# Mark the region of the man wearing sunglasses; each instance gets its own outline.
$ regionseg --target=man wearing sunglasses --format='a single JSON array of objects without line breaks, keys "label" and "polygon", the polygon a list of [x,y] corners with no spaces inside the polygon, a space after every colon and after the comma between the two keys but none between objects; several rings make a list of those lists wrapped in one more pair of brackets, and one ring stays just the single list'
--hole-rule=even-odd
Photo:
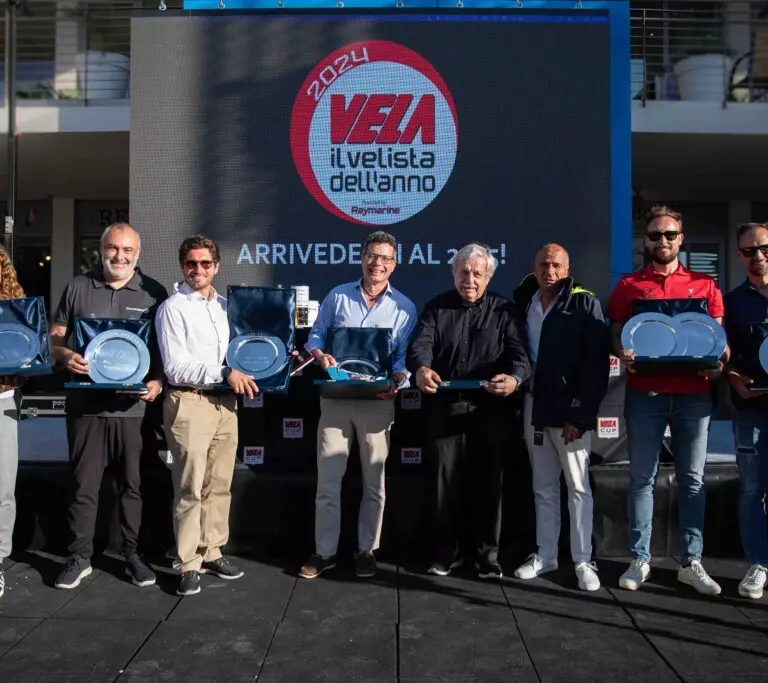
[{"label": "man wearing sunglasses", "polygon": [[[135,586],[152,586],[156,580],[155,574],[136,552],[142,514],[141,473],[140,467],[144,435],[149,433],[153,425],[152,405],[162,390],[163,374],[155,334],[151,333],[149,346],[151,363],[147,378],[147,392],[139,396],[122,394],[103,389],[80,389],[69,393],[66,403],[66,421],[72,479],[68,512],[69,529],[72,537],[68,547],[69,556],[54,585],[60,589],[74,589],[92,572],[91,561],[100,489],[105,469],[111,465],[120,488],[119,509],[126,570]],[[50,335],[53,356],[80,381],[86,379],[91,369],[87,360],[72,348],[76,318],[152,319],[158,307],[167,297],[167,291],[160,283],[144,275],[137,266],[142,247],[138,232],[128,223],[116,223],[106,228],[100,242],[101,265],[93,271],[76,277],[68,283],[53,314]]]},{"label": "man wearing sunglasses", "polygon": [[[179,260],[184,278],[158,312],[156,322],[163,367],[170,387],[164,405],[164,425],[169,447],[173,457],[172,474],[174,489],[174,523],[177,545],[177,558],[173,565],[181,572],[178,595],[192,595],[200,592],[200,573],[211,573],[223,579],[238,579],[244,574],[236,565],[222,555],[221,548],[227,543],[229,532],[230,491],[238,441],[235,394],[245,394],[252,398],[259,390],[253,379],[224,365],[229,338],[226,298],[219,295],[211,284],[219,270],[220,256],[218,247],[212,240],[199,235],[185,239],[179,250]],[[214,386],[227,382],[234,392],[220,391]]]},{"label": "man wearing sunglasses", "polygon": [[363,483],[363,496],[359,511],[356,574],[362,578],[374,576],[376,571],[374,551],[378,549],[385,502],[385,462],[389,451],[390,431],[394,418],[394,398],[397,388],[409,377],[405,367],[406,348],[416,323],[416,310],[412,302],[388,283],[396,264],[397,247],[395,238],[386,232],[378,231],[368,236],[363,246],[361,259],[363,276],[360,280],[338,286],[329,293],[322,303],[306,347],[324,370],[337,364],[335,359],[325,352],[327,330],[332,327],[375,327],[392,329],[393,374],[390,391],[379,395],[379,400],[321,399],[321,414],[317,438],[317,462],[318,472],[315,519],[315,551],[300,569],[300,577],[312,579],[335,566],[341,519],[340,497],[341,485],[346,468],[351,440],[355,434],[359,445]]},{"label": "man wearing sunglasses", "polygon": [[682,565],[676,578],[704,595],[720,594],[720,587],[706,572],[701,562],[705,505],[704,472],[707,450],[707,436],[712,407],[710,380],[720,374],[727,355],[719,361],[717,369],[683,377],[636,375],[634,368],[634,349],[623,349],[621,339],[623,326],[634,314],[635,301],[653,299],[694,299],[706,301],[708,314],[720,325],[724,312],[722,296],[713,277],[683,268],[678,257],[683,238],[682,215],[668,207],[658,206],[651,209],[645,235],[645,249],[650,262],[645,268],[622,278],[612,293],[605,313],[610,320],[613,351],[627,368],[628,376],[624,414],[626,422],[630,465],[630,481],[628,499],[630,550],[634,559],[619,581],[620,588],[636,591],[650,575],[650,547],[653,511],[653,490],[659,464],[661,446],[667,422],[670,426],[678,487],[680,540]]},{"label": "man wearing sunglasses", "polygon": [[760,379],[762,386],[768,386],[760,360],[760,349],[766,333],[764,321],[768,320],[768,223],[748,223],[737,226],[738,258],[746,268],[747,280],[726,296],[725,326],[732,357],[724,376],[731,387],[734,410],[734,433],[740,481],[738,501],[740,534],[746,561],[750,566],[737,590],[743,598],[761,599],[768,575],[768,535],[766,529],[765,495],[768,484],[768,391],[755,389],[755,379]]}]

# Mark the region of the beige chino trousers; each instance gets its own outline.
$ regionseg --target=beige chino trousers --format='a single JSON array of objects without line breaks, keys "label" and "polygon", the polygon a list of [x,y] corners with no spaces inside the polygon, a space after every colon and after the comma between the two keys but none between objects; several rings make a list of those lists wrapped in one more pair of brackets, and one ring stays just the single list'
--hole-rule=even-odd
[{"label": "beige chino trousers", "polygon": [[232,394],[203,394],[170,388],[164,403],[164,422],[167,441],[173,457],[172,474],[174,489],[174,527],[177,545],[177,559],[173,566],[182,571],[199,571],[203,562],[213,561],[222,557],[221,548],[227,543],[229,532],[230,491],[238,442],[236,404],[236,397]]}]

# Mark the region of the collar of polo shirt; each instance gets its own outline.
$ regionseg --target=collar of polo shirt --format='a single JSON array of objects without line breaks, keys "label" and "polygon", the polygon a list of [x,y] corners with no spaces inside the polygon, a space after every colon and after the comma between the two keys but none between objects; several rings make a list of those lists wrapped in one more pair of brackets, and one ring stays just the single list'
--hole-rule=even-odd
[{"label": "collar of polo shirt", "polygon": [[[141,273],[138,267],[135,267],[133,276],[131,278],[121,289],[130,289],[135,291],[139,291],[139,285],[141,277]],[[112,283],[108,283],[104,277],[102,269],[94,272],[92,281],[95,288],[105,288]]]}]

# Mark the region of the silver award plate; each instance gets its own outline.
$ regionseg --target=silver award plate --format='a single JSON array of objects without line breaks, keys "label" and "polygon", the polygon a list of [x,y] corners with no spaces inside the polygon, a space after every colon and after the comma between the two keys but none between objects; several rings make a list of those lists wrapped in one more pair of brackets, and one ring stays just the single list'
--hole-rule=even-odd
[{"label": "silver award plate", "polygon": [[759,361],[761,366],[766,373],[768,373],[768,338],[766,338],[761,344],[758,355]]},{"label": "silver award plate", "polygon": [[24,325],[13,323],[1,323],[0,328],[0,367],[13,368],[18,369],[32,361],[38,354],[40,347],[40,343],[36,333]]},{"label": "silver award plate", "polygon": [[277,337],[258,333],[249,333],[236,338],[229,344],[226,356],[228,366],[256,380],[268,378],[280,371],[289,359],[284,342]]},{"label": "silver award plate", "polygon": [[94,382],[100,384],[134,384],[141,383],[149,370],[150,360],[149,350],[140,337],[133,333],[123,330],[116,329],[103,332],[94,337],[88,345],[85,352],[85,358],[89,365],[89,375]]},{"label": "silver award plate", "polygon": [[621,337],[622,347],[626,349],[632,349],[637,357],[644,357],[682,356],[686,354],[687,342],[686,334],[682,324],[672,317],[659,313],[652,312],[637,315],[631,318],[624,326]]},{"label": "silver award plate", "polygon": [[681,323],[685,331],[687,342],[686,356],[694,357],[721,357],[725,351],[727,344],[725,331],[719,323],[709,316],[701,313],[690,312],[675,316],[676,320]]}]

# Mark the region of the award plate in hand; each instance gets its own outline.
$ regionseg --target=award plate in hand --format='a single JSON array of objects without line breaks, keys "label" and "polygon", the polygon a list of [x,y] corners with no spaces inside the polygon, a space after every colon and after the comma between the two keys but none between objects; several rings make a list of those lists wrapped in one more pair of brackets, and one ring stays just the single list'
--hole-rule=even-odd
[{"label": "award plate in hand", "polygon": [[139,336],[126,330],[114,329],[97,334],[90,342],[86,348],[84,356],[89,365],[89,375],[98,388],[112,388],[132,386],[137,389],[146,388],[142,383],[149,369],[150,363],[150,355],[147,346]]},{"label": "award plate in hand", "polygon": [[14,369],[18,370],[29,364],[37,355],[40,349],[40,343],[36,333],[28,327],[15,323],[1,323],[0,328],[0,366],[6,374]]},{"label": "award plate in hand", "polygon": [[758,355],[759,365],[765,374],[758,376],[752,377],[753,382],[749,387],[750,391],[764,391],[768,390],[768,337],[766,337],[761,344],[759,348]]},{"label": "award plate in hand", "polygon": [[674,319],[683,325],[687,341],[686,356],[693,358],[712,358],[719,359],[723,354],[727,346],[726,334],[722,326],[710,316],[695,312],[678,314]]},{"label": "award plate in hand", "polygon": [[284,342],[277,337],[255,332],[242,335],[234,339],[229,345],[226,356],[228,366],[252,378],[256,381],[270,377],[280,371],[289,360]]},{"label": "award plate in hand", "polygon": [[621,337],[622,348],[634,350],[636,359],[650,358],[654,359],[664,357],[685,355],[687,344],[686,334],[681,325],[675,318],[659,313],[651,312],[637,315],[631,318],[624,326]]}]

